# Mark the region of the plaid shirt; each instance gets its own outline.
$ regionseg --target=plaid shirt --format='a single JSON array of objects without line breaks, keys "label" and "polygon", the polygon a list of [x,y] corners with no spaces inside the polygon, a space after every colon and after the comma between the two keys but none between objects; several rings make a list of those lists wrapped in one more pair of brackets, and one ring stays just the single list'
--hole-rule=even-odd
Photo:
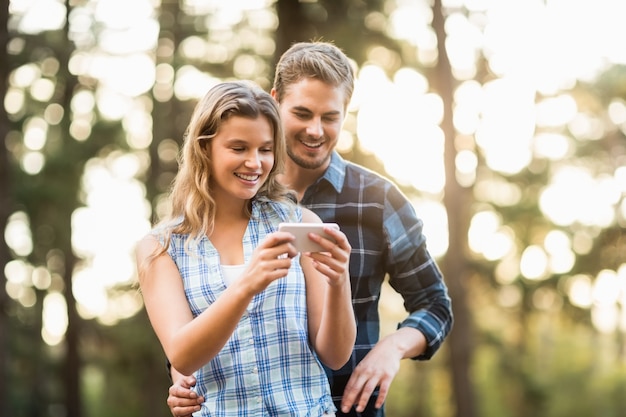
[{"label": "plaid shirt", "polygon": [[[394,184],[374,172],[344,160],[335,151],[332,155],[330,166],[322,177],[307,189],[300,204],[314,211],[324,221],[338,223],[352,246],[350,264],[353,304],[357,325],[357,339],[351,359],[344,367],[337,371],[327,370],[335,403],[338,409],[344,389],[354,368],[379,340],[379,318],[378,305],[383,281],[388,273],[390,285],[404,298],[404,307],[410,314],[398,327],[413,327],[424,333],[428,345],[426,351],[415,359],[428,360],[438,349],[451,329],[453,321],[451,303],[441,272],[426,248],[425,238],[422,232],[422,222],[417,216],[413,206]],[[384,416],[384,410],[375,410],[374,405],[377,395],[376,390],[364,412],[359,414],[352,410],[350,416]],[[339,411],[336,416],[346,416]]]},{"label": "plaid shirt", "polygon": [[[262,292],[254,296],[231,337],[217,355],[196,373],[197,383],[194,391],[205,398],[201,411],[193,415],[234,417],[247,416],[321,416],[334,411],[328,380],[323,367],[309,344],[307,320],[305,282],[297,256],[286,277],[272,283]],[[186,235],[173,234],[168,252],[176,264],[182,276],[185,292],[194,318],[206,310],[226,289],[222,276],[219,254],[206,236],[191,242],[188,253],[184,247]],[[299,221],[301,217],[300,209],[294,211],[279,203],[255,200],[252,206],[252,214],[243,239],[244,263],[249,264],[254,249],[268,234],[277,230],[280,221]]]}]

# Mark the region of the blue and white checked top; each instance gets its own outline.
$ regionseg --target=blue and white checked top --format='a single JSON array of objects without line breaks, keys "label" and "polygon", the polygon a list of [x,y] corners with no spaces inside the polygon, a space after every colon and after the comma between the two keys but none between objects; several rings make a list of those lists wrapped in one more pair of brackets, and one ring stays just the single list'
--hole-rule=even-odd
[{"label": "blue and white checked top", "polygon": [[[195,416],[221,416],[228,417],[255,416],[322,416],[335,411],[330,392],[329,383],[323,367],[309,344],[304,276],[297,257],[293,261],[287,277],[277,280],[253,298],[235,331],[218,355],[195,373],[197,381],[195,391],[207,399]],[[226,290],[221,271],[219,254],[206,235],[190,244],[188,253],[183,249],[187,235],[173,234],[168,251],[181,273],[187,298],[194,317],[200,314]],[[252,206],[252,215],[243,239],[244,263],[249,263],[254,249],[268,234],[277,230],[278,223],[285,220],[300,221],[301,211],[276,202],[254,199]]]}]

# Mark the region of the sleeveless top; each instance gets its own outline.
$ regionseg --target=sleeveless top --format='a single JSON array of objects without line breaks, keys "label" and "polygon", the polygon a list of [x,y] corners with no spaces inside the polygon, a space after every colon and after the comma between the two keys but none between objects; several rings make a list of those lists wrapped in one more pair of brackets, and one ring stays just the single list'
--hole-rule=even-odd
[{"label": "sleeveless top", "polygon": [[[254,296],[236,329],[218,355],[195,373],[197,380],[195,391],[206,399],[196,416],[222,416],[226,417],[257,416],[322,416],[336,411],[331,397],[329,383],[323,367],[309,343],[304,275],[297,255],[292,261],[288,275],[271,283],[265,290]],[[181,274],[187,299],[194,317],[198,316],[226,290],[221,270],[219,254],[206,235],[189,243],[188,253],[184,248],[187,235],[172,234],[168,253],[176,264]],[[302,211],[278,202],[253,199],[250,219],[243,238],[244,264],[249,264],[253,251],[268,234],[274,232],[281,221],[301,221]]]}]

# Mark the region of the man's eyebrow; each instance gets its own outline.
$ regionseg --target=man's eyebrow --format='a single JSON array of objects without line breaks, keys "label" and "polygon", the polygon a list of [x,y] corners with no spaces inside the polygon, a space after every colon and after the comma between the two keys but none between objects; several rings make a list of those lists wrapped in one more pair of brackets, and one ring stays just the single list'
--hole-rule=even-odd
[{"label": "man's eyebrow", "polygon": [[[292,111],[304,112],[309,113],[313,113],[309,108],[302,106],[294,106],[293,108],[292,106]],[[331,116],[340,115],[341,111],[334,110],[323,113],[324,116]]]}]

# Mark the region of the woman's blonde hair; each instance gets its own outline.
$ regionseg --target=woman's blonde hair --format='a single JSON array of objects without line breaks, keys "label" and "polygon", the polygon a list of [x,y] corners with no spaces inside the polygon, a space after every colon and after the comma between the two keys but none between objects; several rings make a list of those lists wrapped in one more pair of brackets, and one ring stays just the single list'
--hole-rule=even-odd
[{"label": "woman's blonde hair", "polygon": [[215,203],[210,189],[212,161],[210,142],[215,137],[223,123],[231,117],[243,117],[253,119],[261,116],[266,118],[272,127],[273,137],[274,164],[267,178],[255,197],[284,202],[290,204],[294,202],[293,195],[289,190],[278,182],[277,175],[284,170],[285,144],[282,126],[276,101],[270,95],[255,84],[245,81],[222,82],[210,89],[202,99],[197,103],[188,126],[179,160],[179,170],[174,180],[170,194],[171,206],[170,217],[161,223],[174,225],[164,229],[165,239],[164,251],[169,245],[169,238],[172,233],[188,235],[186,247],[191,240],[212,232],[215,219]]}]

